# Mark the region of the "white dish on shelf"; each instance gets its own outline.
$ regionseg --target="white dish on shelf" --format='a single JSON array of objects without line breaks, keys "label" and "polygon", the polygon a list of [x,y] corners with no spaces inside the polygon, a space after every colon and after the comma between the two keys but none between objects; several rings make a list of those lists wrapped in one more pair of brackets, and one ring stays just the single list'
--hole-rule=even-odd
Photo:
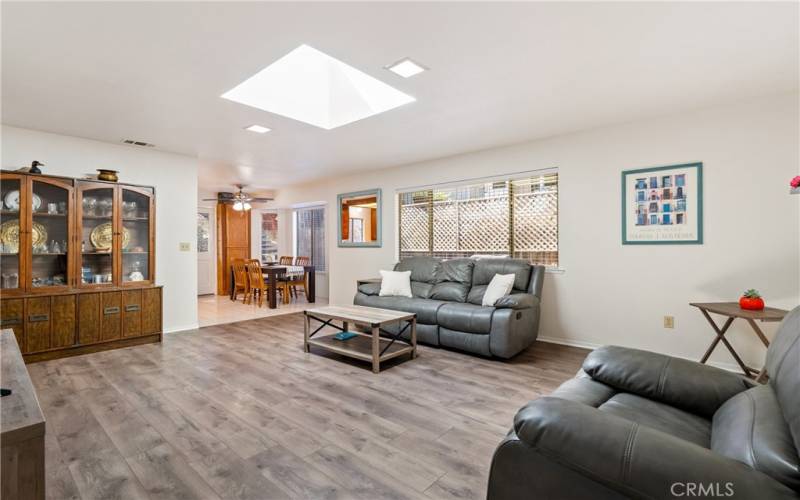
[{"label": "white dish on shelf", "polygon": [[[4,205],[10,210],[19,211],[20,194],[19,190],[14,190],[8,192],[4,198]],[[37,194],[33,193],[32,202],[32,207],[35,212],[41,207],[42,203],[41,198]]]}]

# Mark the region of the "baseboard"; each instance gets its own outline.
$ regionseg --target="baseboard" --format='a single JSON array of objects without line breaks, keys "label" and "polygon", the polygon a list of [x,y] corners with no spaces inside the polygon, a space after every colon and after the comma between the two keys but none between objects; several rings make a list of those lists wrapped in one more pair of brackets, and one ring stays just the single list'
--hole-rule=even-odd
[{"label": "baseboard", "polygon": [[[598,348],[606,344],[598,344],[589,342],[568,340],[559,338],[555,338],[544,336],[538,336],[537,340],[544,342],[593,350]],[[728,371],[741,373],[741,369],[737,364],[731,363],[725,363],[709,361],[706,364]],[[668,354],[668,355],[696,362],[696,359]]]},{"label": "baseboard", "polygon": [[194,324],[183,326],[174,327],[167,329],[164,330],[164,333],[172,333],[189,330],[194,330],[199,328],[199,323],[194,323]]}]

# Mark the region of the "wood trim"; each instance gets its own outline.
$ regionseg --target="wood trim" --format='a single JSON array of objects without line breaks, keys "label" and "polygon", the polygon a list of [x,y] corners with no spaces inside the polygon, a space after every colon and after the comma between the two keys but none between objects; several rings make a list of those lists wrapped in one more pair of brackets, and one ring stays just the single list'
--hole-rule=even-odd
[{"label": "wood trim", "polygon": [[72,356],[97,352],[149,343],[157,343],[161,341],[161,334],[154,334],[145,336],[104,341],[88,345],[79,345],[68,348],[23,355],[25,362],[30,363]]}]

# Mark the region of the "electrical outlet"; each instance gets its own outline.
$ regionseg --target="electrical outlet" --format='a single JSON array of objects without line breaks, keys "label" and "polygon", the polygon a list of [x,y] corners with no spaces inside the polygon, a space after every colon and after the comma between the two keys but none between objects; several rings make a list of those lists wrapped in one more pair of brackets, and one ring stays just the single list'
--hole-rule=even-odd
[{"label": "electrical outlet", "polygon": [[674,327],[674,317],[672,316],[664,316],[663,320],[663,324],[664,328],[673,329]]},{"label": "electrical outlet", "polygon": [[179,245],[179,250],[183,252],[187,252],[190,251],[190,243],[188,242],[180,242]]}]

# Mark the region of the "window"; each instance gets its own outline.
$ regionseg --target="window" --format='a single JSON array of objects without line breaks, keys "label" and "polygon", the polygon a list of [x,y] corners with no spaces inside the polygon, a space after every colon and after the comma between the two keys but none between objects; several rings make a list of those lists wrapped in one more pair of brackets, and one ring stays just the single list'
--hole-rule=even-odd
[{"label": "window", "polygon": [[210,217],[209,213],[202,212],[198,212],[197,217],[197,252],[202,253],[207,253],[209,249],[210,221]]},{"label": "window", "polygon": [[469,257],[476,254],[489,255],[508,255],[546,266],[558,267],[558,177],[557,172],[520,178],[399,193],[399,210],[400,258],[418,255],[430,255],[443,258]]},{"label": "window", "polygon": [[325,246],[325,240],[324,207],[309,208],[299,209],[295,212],[296,220],[296,256],[306,256],[311,258],[311,263],[315,268],[316,271],[326,271]]},{"label": "window", "polygon": [[276,213],[271,213],[261,212],[261,258],[262,262],[271,262],[277,260],[278,250],[278,217]]}]

